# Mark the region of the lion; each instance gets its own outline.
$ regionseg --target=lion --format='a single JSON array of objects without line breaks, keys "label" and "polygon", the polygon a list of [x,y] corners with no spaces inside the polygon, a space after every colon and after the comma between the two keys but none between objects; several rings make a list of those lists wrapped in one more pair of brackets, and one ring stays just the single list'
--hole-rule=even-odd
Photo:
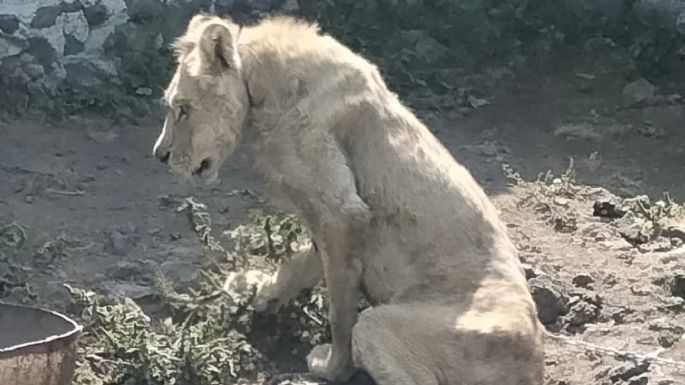
[{"label": "lion", "polygon": [[[177,68],[164,93],[166,120],[152,152],[178,175],[202,183],[216,183],[221,167],[240,141],[253,146],[257,163],[269,187],[270,195],[286,210],[293,210],[310,229],[315,247],[282,265],[272,277],[252,270],[230,276],[226,286],[252,285],[257,290],[255,305],[262,310],[274,310],[304,289],[325,281],[330,308],[331,343],[314,347],[306,358],[310,375],[329,381],[346,381],[358,370],[366,371],[378,385],[476,385],[529,385],[542,383],[544,366],[544,334],[517,252],[492,202],[474,178],[387,86],[376,66],[309,22],[286,16],[270,16],[251,26],[239,26],[230,19],[199,14],[191,19],[184,34],[174,43]],[[357,300],[363,294],[372,307],[358,313]]]}]

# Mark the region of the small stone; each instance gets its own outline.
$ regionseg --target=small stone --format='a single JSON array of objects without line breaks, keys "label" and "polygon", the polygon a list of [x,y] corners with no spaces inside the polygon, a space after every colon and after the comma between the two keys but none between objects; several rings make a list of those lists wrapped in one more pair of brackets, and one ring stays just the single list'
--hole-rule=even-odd
[{"label": "small stone", "polygon": [[104,5],[100,4],[94,4],[94,5],[84,8],[84,15],[86,19],[88,24],[91,28],[96,27],[102,25],[106,21],[108,17],[108,13],[107,9]]},{"label": "small stone", "polygon": [[19,27],[19,19],[15,15],[5,14],[0,14],[0,30],[5,33],[10,35],[14,33]]},{"label": "small stone", "polygon": [[583,288],[587,288],[590,284],[594,282],[594,279],[590,276],[585,274],[581,274],[574,277],[572,281],[575,286]]},{"label": "small stone", "polygon": [[529,281],[532,295],[536,303],[538,310],[538,317],[543,324],[548,324],[553,323],[561,316],[567,314],[569,310],[568,297],[559,287],[548,279],[534,278]]},{"label": "small stone", "polygon": [[24,72],[33,80],[41,78],[45,75],[45,72],[43,66],[39,64],[34,63],[30,63],[24,66]]},{"label": "small stone", "polygon": [[648,370],[650,366],[650,362],[646,361],[640,362],[627,362],[623,365],[617,368],[612,369],[608,374],[609,377],[612,382],[627,381],[632,378],[640,375],[644,373]]},{"label": "small stone", "polygon": [[623,105],[626,107],[630,107],[635,106],[654,97],[655,87],[650,82],[643,78],[642,78],[626,85],[623,89],[622,93]]},{"label": "small stone", "polygon": [[38,9],[35,13],[34,17],[31,22],[31,27],[40,29],[50,27],[54,25],[58,16],[62,13],[62,8],[59,6],[46,6]]},{"label": "small stone", "polygon": [[115,230],[110,234],[108,239],[105,245],[105,251],[111,254],[119,256],[123,256],[127,255],[134,245],[134,241],[132,236],[119,230]]},{"label": "small stone", "polygon": [[647,374],[642,374],[642,375],[635,377],[632,378],[627,381],[627,385],[647,385],[649,382],[649,378]]},{"label": "small stone", "polygon": [[670,281],[670,287],[671,295],[675,297],[679,297],[685,299],[685,275],[679,274],[673,277]]},{"label": "small stone", "polygon": [[666,237],[680,239],[681,241],[685,241],[685,224],[681,225],[676,225],[668,226],[664,227],[661,234]]},{"label": "small stone", "polygon": [[625,213],[621,206],[619,199],[614,197],[603,197],[593,202],[593,216],[603,217],[608,218],[621,218]]},{"label": "small stone", "polygon": [[111,278],[116,280],[125,281],[133,281],[135,277],[141,275],[141,268],[139,264],[131,262],[125,261],[120,261],[114,266],[110,268],[107,274]]},{"label": "small stone", "polygon": [[15,38],[7,37],[0,36],[0,60],[4,58],[16,55],[20,53],[26,46],[26,42]]},{"label": "small stone", "polygon": [[139,87],[135,91],[137,95],[146,96],[151,96],[153,92],[153,91],[151,88],[147,87]]},{"label": "small stone", "polygon": [[193,282],[197,277],[200,270],[199,266],[189,261],[183,261],[179,260],[175,261],[167,261],[161,264],[160,267],[161,272],[173,283],[180,286],[186,286]]},{"label": "small stone", "polygon": [[79,54],[84,51],[84,44],[80,41],[71,35],[65,35],[65,42],[63,54],[66,56]]},{"label": "small stone", "polygon": [[127,3],[128,6],[127,11],[130,18],[134,21],[139,21],[152,19],[160,15],[163,10],[163,6],[161,0],[128,0]]},{"label": "small stone", "polygon": [[82,43],[84,43],[88,37],[89,33],[89,28],[88,23],[85,17],[83,12],[80,11],[78,12],[63,13],[63,32],[65,36],[71,36],[75,39]]},{"label": "small stone", "polygon": [[628,241],[635,244],[639,244],[649,242],[651,235],[651,231],[653,227],[650,222],[648,222],[641,218],[636,217],[632,212],[629,212],[615,222],[619,233]]}]

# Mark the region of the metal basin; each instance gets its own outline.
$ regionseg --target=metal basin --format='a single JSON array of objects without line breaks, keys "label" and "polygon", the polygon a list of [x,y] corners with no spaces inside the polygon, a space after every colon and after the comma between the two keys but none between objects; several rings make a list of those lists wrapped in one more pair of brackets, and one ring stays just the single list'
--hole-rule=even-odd
[{"label": "metal basin", "polygon": [[76,357],[76,342],[82,331],[82,327],[67,317],[55,312],[24,306],[0,303],[0,385],[69,385],[75,369]]}]

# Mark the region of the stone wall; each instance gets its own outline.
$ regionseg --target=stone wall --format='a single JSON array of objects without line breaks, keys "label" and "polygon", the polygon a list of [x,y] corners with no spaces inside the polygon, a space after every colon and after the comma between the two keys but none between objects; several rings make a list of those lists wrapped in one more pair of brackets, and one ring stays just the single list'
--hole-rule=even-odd
[{"label": "stone wall", "polygon": [[484,63],[506,66],[522,57],[553,51],[554,47],[583,47],[599,37],[608,44],[621,47],[647,71],[685,58],[685,2],[673,0],[441,0],[159,0],[0,0],[0,111],[15,113],[31,112],[63,114],[87,109],[109,114],[113,112],[136,115],[147,113],[147,100],[158,98],[172,68],[169,43],[182,32],[189,18],[198,11],[228,15],[240,22],[248,22],[268,13],[289,13],[316,20],[328,31],[379,64],[395,86],[458,89],[463,75],[483,67]]}]

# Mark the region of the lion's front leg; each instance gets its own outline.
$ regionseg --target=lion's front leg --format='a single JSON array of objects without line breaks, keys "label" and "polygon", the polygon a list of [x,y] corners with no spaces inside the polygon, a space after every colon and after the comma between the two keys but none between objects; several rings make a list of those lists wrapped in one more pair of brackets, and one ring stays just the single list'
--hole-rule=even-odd
[{"label": "lion's front leg", "polygon": [[[355,175],[339,142],[328,131],[316,129],[308,130],[298,126],[296,131],[303,134],[294,137],[286,136],[284,140],[271,142],[269,147],[261,148],[271,161],[264,164],[278,188],[297,209],[298,213],[310,227],[319,248],[329,302],[329,316],[332,338],[331,347],[321,346],[314,348],[308,358],[310,373],[330,381],[344,381],[354,373],[351,351],[351,333],[357,318],[357,302],[361,277],[360,253],[364,251],[365,240],[368,236],[372,215],[370,207],[364,202],[358,193]],[[275,158],[273,154],[286,154]]]},{"label": "lion's front leg", "polygon": [[332,343],[318,346],[313,349],[307,357],[309,371],[314,375],[330,381],[346,381],[353,375],[356,369],[353,365],[351,345],[352,330],[357,321],[358,316],[357,307],[357,300],[361,275],[361,269],[352,261],[340,260],[336,251],[330,250],[333,254],[329,258],[324,269],[329,301],[329,317],[332,339]]}]

